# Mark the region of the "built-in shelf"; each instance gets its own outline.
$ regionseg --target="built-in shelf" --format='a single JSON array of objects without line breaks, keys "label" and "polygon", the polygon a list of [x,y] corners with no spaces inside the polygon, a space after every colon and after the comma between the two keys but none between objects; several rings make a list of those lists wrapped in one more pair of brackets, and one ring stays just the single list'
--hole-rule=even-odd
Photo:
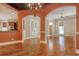
[{"label": "built-in shelf", "polygon": [[12,31],[17,30],[17,22],[13,20],[9,21],[11,20],[7,21],[0,20],[0,31]]}]

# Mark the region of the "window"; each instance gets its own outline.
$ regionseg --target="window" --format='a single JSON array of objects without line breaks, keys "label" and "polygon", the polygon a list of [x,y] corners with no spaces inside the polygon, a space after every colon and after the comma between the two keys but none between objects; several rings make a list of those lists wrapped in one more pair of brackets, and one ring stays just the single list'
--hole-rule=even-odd
[{"label": "window", "polygon": [[64,34],[64,26],[58,26],[59,34]]}]

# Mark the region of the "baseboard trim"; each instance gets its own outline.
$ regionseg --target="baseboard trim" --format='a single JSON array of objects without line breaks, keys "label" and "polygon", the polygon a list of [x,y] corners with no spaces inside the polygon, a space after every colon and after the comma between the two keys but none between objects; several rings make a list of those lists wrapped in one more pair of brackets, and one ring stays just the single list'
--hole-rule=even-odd
[{"label": "baseboard trim", "polygon": [[18,43],[22,43],[24,41],[20,40],[17,40],[19,41],[14,41],[4,42],[0,43],[0,46],[4,46],[14,44]]},{"label": "baseboard trim", "polygon": [[[51,35],[55,37],[62,36],[75,36],[73,35]],[[51,36],[49,35],[45,37]]]},{"label": "baseboard trim", "polygon": [[40,43],[46,44],[48,42],[44,41],[40,41]]},{"label": "baseboard trim", "polygon": [[79,49],[76,49],[76,52],[74,53],[79,54]]}]

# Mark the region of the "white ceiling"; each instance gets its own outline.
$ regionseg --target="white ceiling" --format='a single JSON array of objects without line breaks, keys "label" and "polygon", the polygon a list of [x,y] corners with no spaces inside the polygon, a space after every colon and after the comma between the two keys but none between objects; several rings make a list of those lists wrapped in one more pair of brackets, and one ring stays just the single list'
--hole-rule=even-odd
[{"label": "white ceiling", "polygon": [[0,7],[0,19],[4,20],[13,19],[17,19],[17,11],[10,7],[6,4],[2,4],[1,2]]},{"label": "white ceiling", "polygon": [[74,6],[67,6],[59,8],[58,8],[50,12],[46,17],[46,19],[51,20],[60,18],[61,16],[66,17],[64,16],[69,16],[76,15],[76,7]]}]

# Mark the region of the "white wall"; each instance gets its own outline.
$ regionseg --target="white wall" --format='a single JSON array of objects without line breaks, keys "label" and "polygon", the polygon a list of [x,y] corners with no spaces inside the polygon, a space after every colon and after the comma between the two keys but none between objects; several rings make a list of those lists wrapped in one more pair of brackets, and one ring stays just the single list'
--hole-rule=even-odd
[{"label": "white wall", "polygon": [[54,34],[58,35],[58,24],[59,21],[63,21],[64,27],[64,35],[68,36],[69,35],[74,35],[75,33],[75,24],[76,16],[67,16],[69,17],[65,17],[61,20],[62,19],[58,19],[58,21],[54,24],[57,24],[56,27],[56,33]]},{"label": "white wall", "polygon": [[34,18],[34,15],[30,15],[23,18],[23,40],[29,39],[32,38],[39,38],[40,36],[40,17],[36,16]]},{"label": "white wall", "polygon": [[[59,34],[58,30],[59,32],[58,27],[58,22],[62,22],[63,20],[64,26],[64,35],[69,36],[67,35],[71,36],[69,35],[74,35],[75,33],[75,24],[76,16],[75,15],[73,16],[64,17],[63,19],[57,19],[50,21],[51,20],[47,21],[47,25],[48,24],[51,22],[53,23],[52,28],[52,35],[58,35]],[[49,25],[46,26],[48,27],[47,30],[47,35],[49,35]]]},{"label": "white wall", "polygon": [[[0,4],[0,31],[7,31],[8,29],[8,21],[11,21],[16,22],[18,19],[17,10],[7,4],[1,3]],[[7,23],[7,27],[3,28],[5,27],[2,27],[3,22],[6,22]]]},{"label": "white wall", "polygon": [[[75,33],[75,25],[76,21],[75,23],[76,17],[76,7],[74,6],[66,6],[59,8],[52,11],[45,17],[46,22],[45,26],[46,34],[47,37],[49,34],[49,28],[48,30],[49,26],[49,22],[52,22],[53,23],[52,27],[53,25],[52,29],[52,33],[54,33],[51,35],[58,35],[58,22],[63,21],[64,21],[64,30],[65,34],[63,35],[74,35]],[[61,17],[62,15],[63,19]]]},{"label": "white wall", "polygon": [[2,5],[0,2],[0,19],[4,20],[2,21],[10,19],[15,19],[16,22],[17,19],[17,10],[14,9],[8,5],[3,3]]}]

